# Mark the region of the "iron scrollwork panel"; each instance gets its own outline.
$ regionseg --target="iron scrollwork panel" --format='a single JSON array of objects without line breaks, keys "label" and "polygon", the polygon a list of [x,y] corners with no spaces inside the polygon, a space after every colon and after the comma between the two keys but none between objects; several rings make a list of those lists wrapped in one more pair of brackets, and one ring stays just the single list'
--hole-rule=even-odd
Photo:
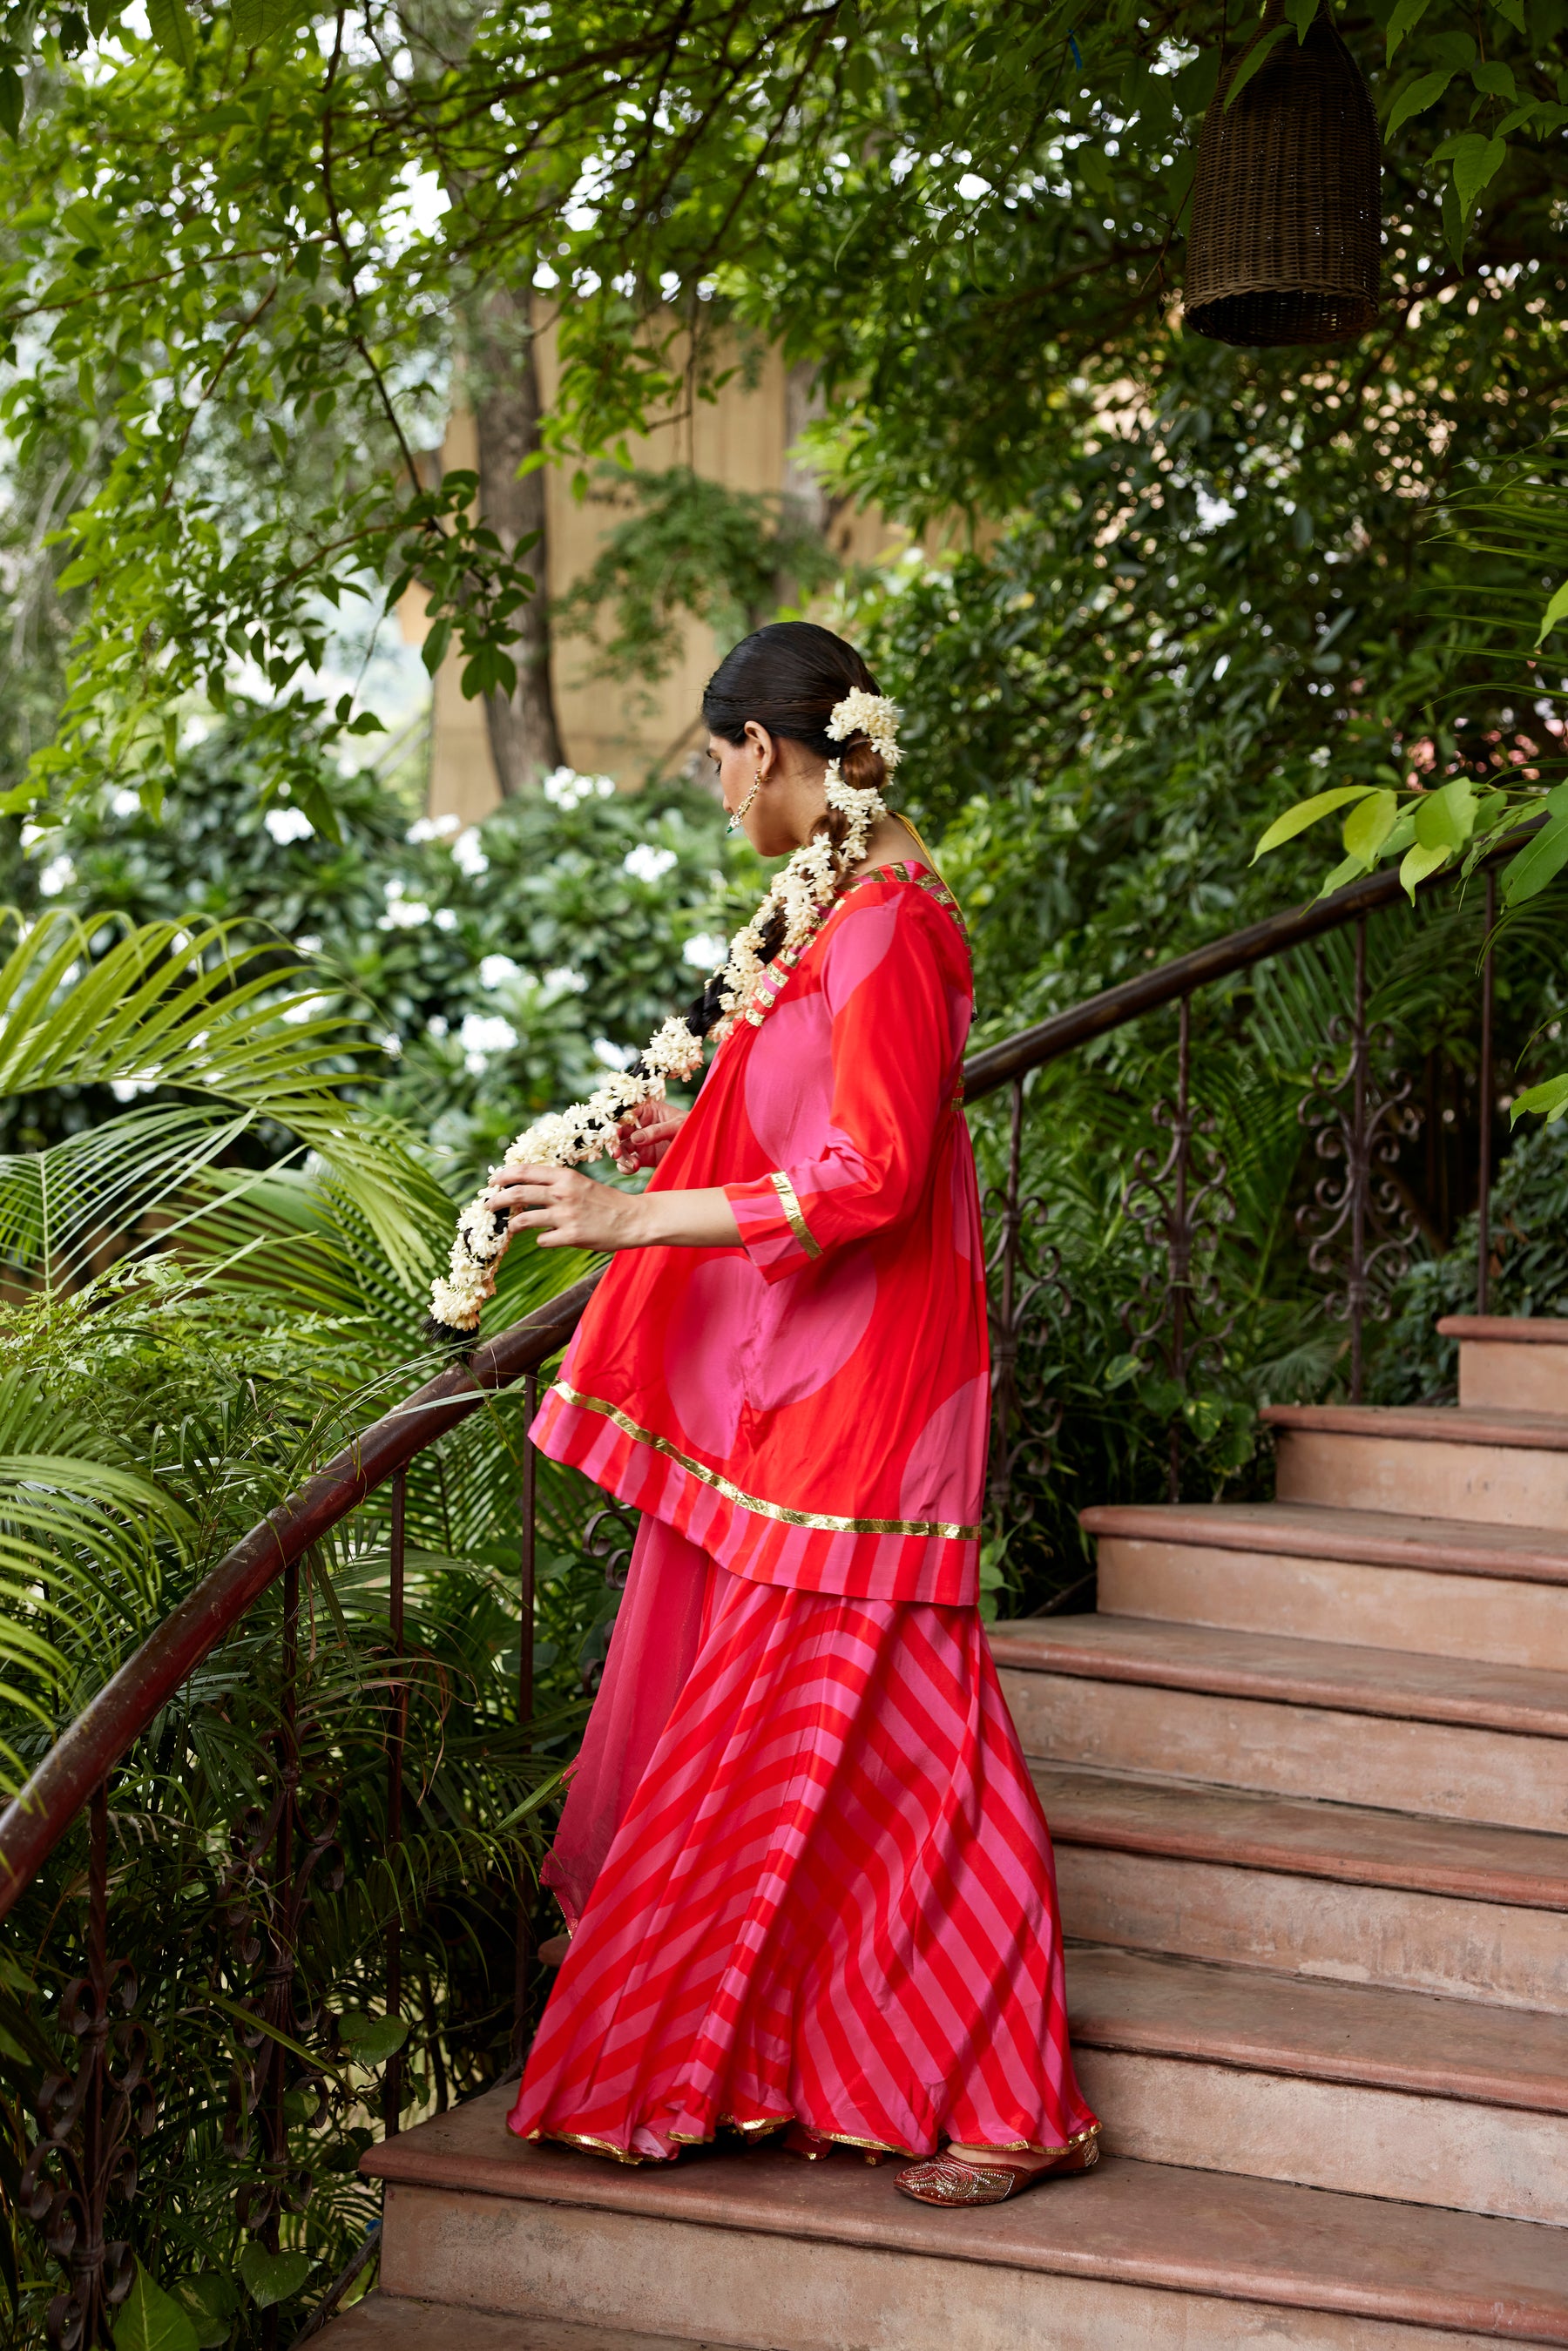
[{"label": "iron scrollwork panel", "polygon": [[[1169,1143],[1146,1145],[1136,1155],[1121,1196],[1122,1209],[1142,1236],[1151,1259],[1135,1296],[1120,1308],[1130,1356],[1143,1367],[1157,1370],[1185,1398],[1198,1373],[1219,1370],[1236,1314],[1225,1308],[1214,1259],[1220,1232],[1237,1215],[1226,1160],[1214,1139],[1215,1115],[1193,1106],[1190,1081],[1190,1004],[1181,999],[1176,1090],[1174,1101],[1158,1099],[1149,1113],[1154,1125],[1168,1134]],[[1169,1416],[1167,1488],[1172,1501],[1180,1494],[1184,1424],[1179,1409]]]},{"label": "iron scrollwork panel", "polygon": [[1408,1267],[1417,1231],[1393,1172],[1404,1143],[1418,1133],[1419,1116],[1410,1104],[1411,1079],[1390,1065],[1395,1037],[1391,1025],[1368,1023],[1365,921],[1357,924],[1353,1009],[1330,1019],[1326,1052],[1312,1070],[1312,1088],[1297,1107],[1301,1124],[1315,1132],[1315,1155],[1329,1165],[1297,1217],[1312,1272],[1330,1284],[1325,1311],[1347,1324],[1352,1402],[1362,1399],[1364,1322],[1387,1318],[1391,1289]]}]

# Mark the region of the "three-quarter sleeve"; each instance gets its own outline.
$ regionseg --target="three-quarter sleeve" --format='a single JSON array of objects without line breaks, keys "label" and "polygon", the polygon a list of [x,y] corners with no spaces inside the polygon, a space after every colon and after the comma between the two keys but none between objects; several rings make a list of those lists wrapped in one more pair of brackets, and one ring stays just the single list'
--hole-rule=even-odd
[{"label": "three-quarter sleeve", "polygon": [[826,1143],[818,1152],[752,1181],[725,1185],[744,1249],[766,1279],[776,1280],[909,1217],[922,1199],[941,1124],[953,1114],[958,1051],[953,999],[939,925],[950,919],[916,891],[901,891],[894,901],[862,909],[846,902],[836,914],[823,969],[823,993],[831,1014],[831,1106]]}]

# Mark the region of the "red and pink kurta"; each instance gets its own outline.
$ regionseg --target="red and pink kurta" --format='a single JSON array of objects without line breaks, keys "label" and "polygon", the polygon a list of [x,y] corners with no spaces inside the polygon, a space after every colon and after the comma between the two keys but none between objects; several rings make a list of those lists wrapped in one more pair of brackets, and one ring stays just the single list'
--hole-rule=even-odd
[{"label": "red and pink kurta", "polygon": [[931,2153],[939,2142],[1066,2149],[1098,2129],[1071,2074],[1051,1844],[975,1608],[988,1417],[985,1277],[976,1173],[961,1108],[961,1062],[973,1009],[969,955],[956,902],[928,866],[895,863],[851,883],[800,956],[775,960],[726,1043],[650,1188],[723,1187],[735,1208],[740,1248],[629,1251],[600,1284],[533,1429],[537,1443],[645,1514],[606,1670],[548,1876],[577,1928],[526,2071],[510,2126],[636,2159],[665,2157],[726,2124],[761,2132],[792,2119],[849,2144]]},{"label": "red and pink kurta", "polygon": [[586,1313],[535,1428],[540,1447],[696,1541],[732,1573],[767,1583],[852,1596],[975,1602],[988,1412],[988,1364],[981,1228],[972,1154],[961,1113],[961,1065],[974,1000],[967,948],[955,900],[929,869],[895,864],[851,884],[798,961],[776,959],[727,1042],[649,1189],[724,1187],[736,1211],[743,1249],[648,1249],[616,1259]]}]

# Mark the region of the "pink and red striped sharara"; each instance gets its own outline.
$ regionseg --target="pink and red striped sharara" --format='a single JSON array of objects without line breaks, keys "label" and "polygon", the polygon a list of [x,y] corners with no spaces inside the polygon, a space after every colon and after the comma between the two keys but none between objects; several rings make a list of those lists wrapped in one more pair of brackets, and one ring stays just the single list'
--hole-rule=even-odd
[{"label": "pink and red striped sharara", "polygon": [[669,1529],[644,1521],[660,1573],[702,1592],[692,1664],[597,1877],[533,2047],[509,2126],[521,2137],[570,2139],[627,2160],[666,2158],[728,2125],[758,2131],[792,2118],[846,2143],[927,2155],[944,2142],[1061,2150],[1098,2129],[1071,2070],[1051,1847],[977,1613],[969,1607],[836,1597],[736,1578]]}]

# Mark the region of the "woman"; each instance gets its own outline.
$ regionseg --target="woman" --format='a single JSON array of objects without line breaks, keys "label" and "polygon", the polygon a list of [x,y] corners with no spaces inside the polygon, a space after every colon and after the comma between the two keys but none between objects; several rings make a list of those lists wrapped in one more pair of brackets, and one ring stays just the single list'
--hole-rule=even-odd
[{"label": "woman", "polygon": [[839,2148],[918,2158],[897,2184],[922,2201],[993,2203],[1050,2172],[1089,2168],[1099,2134],[1071,2068],[1051,1849],[977,1614],[988,1381],[981,1222],[960,1082],[973,992],[962,918],[912,833],[882,802],[896,717],[856,653],[827,630],[798,622],[763,629],[734,649],[711,681],[703,707],[724,801],[764,858],[791,852],[768,935],[742,933],[692,1022],[723,1039],[692,1112],[644,1102],[622,1128],[624,1161],[655,1169],[640,1196],[552,1165],[507,1166],[488,1199],[543,1246],[615,1251],[533,1428],[537,1443],[644,1514],[604,1677],[548,1871],[573,1932],[509,2122],[519,2136],[562,2139],[628,2160],[663,2159],[727,2126],[818,2157]]}]

